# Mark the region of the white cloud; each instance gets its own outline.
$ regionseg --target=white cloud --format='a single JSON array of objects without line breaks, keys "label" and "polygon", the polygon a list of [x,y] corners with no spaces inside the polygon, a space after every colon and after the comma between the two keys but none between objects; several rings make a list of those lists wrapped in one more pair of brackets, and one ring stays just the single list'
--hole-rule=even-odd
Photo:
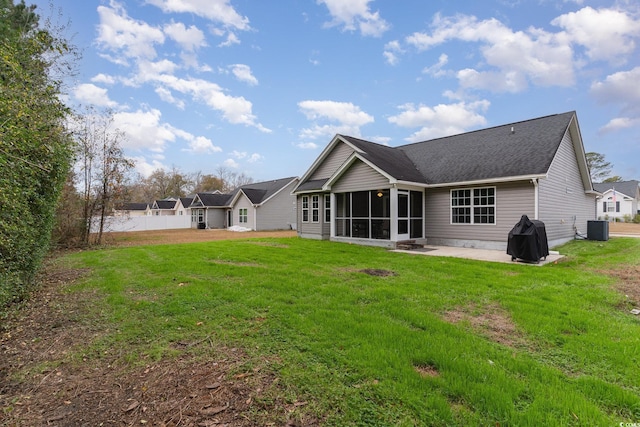
[{"label": "white cloud", "polygon": [[182,23],[177,23],[173,22],[164,26],[164,32],[181,46],[186,51],[192,52],[198,49],[198,48],[206,46],[205,36],[203,32],[193,25],[188,28]]},{"label": "white cloud", "polygon": [[388,121],[402,127],[409,128],[420,127],[420,129],[405,140],[414,142],[461,133],[473,127],[486,125],[486,120],[482,114],[487,110],[490,105],[489,101],[483,100],[470,103],[442,104],[432,107],[422,105],[406,104],[398,107],[402,112],[398,115],[389,117]]},{"label": "white cloud", "polygon": [[258,80],[252,74],[250,67],[248,65],[240,64],[234,64],[229,67],[232,73],[239,81],[244,82],[250,85],[258,85]]},{"label": "white cloud", "polygon": [[242,124],[255,127],[259,130],[269,134],[271,130],[258,123],[256,117],[252,112],[252,103],[243,97],[234,97],[226,94],[221,87],[214,83],[199,79],[182,79],[172,75],[163,74],[150,77],[156,82],[162,84],[171,89],[178,92],[191,95],[195,99],[204,103],[213,109],[222,112],[223,118],[230,123],[235,124]]},{"label": "white cloud", "polygon": [[230,153],[229,154],[233,157],[239,160],[245,160],[249,163],[255,163],[264,158],[259,153],[254,153],[250,155],[246,152],[240,152],[236,150],[235,150]]},{"label": "white cloud", "polygon": [[189,148],[184,151],[186,151],[198,154],[206,154],[211,153],[222,152],[222,148],[214,145],[211,140],[205,137],[200,136],[196,137],[191,136],[188,144]]},{"label": "white cloud", "polygon": [[257,153],[253,153],[247,160],[248,163],[255,163],[263,159],[263,156]]},{"label": "white cloud", "polygon": [[447,72],[442,69],[448,62],[448,55],[444,54],[440,54],[439,58],[437,63],[429,67],[425,67],[422,72],[426,74],[429,74],[435,77],[439,77],[445,75]]},{"label": "white cloud", "polygon": [[640,117],[636,118],[622,117],[618,117],[620,118],[615,118],[609,121],[606,125],[599,129],[600,132],[603,133],[615,132],[623,129],[635,127],[640,127]]},{"label": "white cloud", "polygon": [[[475,16],[459,15],[451,17],[443,17],[437,14],[431,23],[431,32],[417,32],[406,38],[405,42],[421,51],[454,40],[458,40],[473,43],[480,43],[480,50],[487,65],[494,68],[489,71],[478,71],[474,69],[461,70],[458,75],[462,85],[471,88],[502,90],[517,92],[526,89],[528,81],[541,86],[568,86],[574,84],[573,52],[564,35],[558,35],[530,27],[526,32],[511,30],[495,18],[479,21]],[[501,78],[510,80],[500,88],[495,88],[495,82]]]},{"label": "white cloud", "polygon": [[129,157],[129,159],[133,161],[135,165],[135,170],[139,173],[144,177],[149,177],[154,170],[163,169],[168,169],[168,167],[157,160],[152,160],[150,164],[145,157],[139,156],[134,157]]},{"label": "white cloud", "polygon": [[241,44],[239,39],[235,34],[230,32],[228,35],[226,40],[218,45],[218,47],[229,47],[237,44]]},{"label": "white cloud", "polygon": [[191,13],[227,27],[234,28],[240,30],[250,30],[249,19],[241,15],[229,4],[229,0],[146,0],[146,3],[156,6],[166,13]]},{"label": "white cloud", "polygon": [[591,93],[595,96],[597,100],[603,103],[616,103],[621,104],[626,108],[640,108],[640,65],[628,71],[622,71],[610,75],[603,81],[593,83],[591,87]]},{"label": "white cloud", "polygon": [[606,77],[604,81],[594,82],[591,86],[591,93],[599,102],[607,104],[618,104],[626,116],[615,118],[599,130],[602,132],[611,132],[632,127],[640,126],[640,83],[640,65],[628,71],[623,71],[612,74]]},{"label": "white cloud", "polygon": [[179,68],[177,64],[167,59],[165,59],[155,62],[151,61],[143,60],[138,61],[137,66],[137,78],[140,82],[144,82],[153,79],[155,76],[165,74],[174,74],[177,69]]},{"label": "white cloud", "polygon": [[237,169],[240,167],[239,163],[232,159],[228,159],[223,162],[223,165],[230,168]]},{"label": "white cloud", "polygon": [[393,66],[399,64],[399,59],[398,55],[404,53],[404,51],[401,46],[399,41],[395,40],[385,44],[384,49],[383,55],[385,59],[388,64]]},{"label": "white cloud", "polygon": [[100,73],[90,79],[91,82],[96,83],[101,83],[111,85],[115,83],[116,82],[116,78],[112,76],[101,73]]},{"label": "white cloud", "polygon": [[635,20],[623,11],[605,8],[596,10],[591,7],[586,7],[576,12],[567,13],[554,19],[551,23],[562,28],[566,31],[569,40],[585,47],[587,55],[591,60],[602,60],[616,62],[623,62],[635,49],[634,37],[640,36],[640,20]]},{"label": "white cloud", "polygon": [[[100,47],[110,49],[114,54],[124,56],[130,58],[144,58],[151,59],[155,58],[157,54],[154,45],[164,43],[164,34],[160,29],[152,26],[144,22],[129,18],[123,6],[114,0],[110,0],[109,6],[98,6],[97,10],[99,15],[100,22],[98,25],[98,36],[96,40]],[[118,56],[106,56],[105,59],[111,59],[118,60]]]},{"label": "white cloud", "polygon": [[317,4],[324,4],[328,9],[332,17],[332,21],[326,24],[328,27],[341,25],[345,31],[352,31],[359,30],[363,36],[370,36],[379,37],[390,28],[388,23],[384,19],[380,17],[379,12],[371,12],[369,6],[370,0],[317,0]]},{"label": "white cloud", "polygon": [[107,89],[101,88],[93,84],[86,84],[81,84],[75,87],[74,94],[75,99],[84,104],[97,106],[100,107],[115,107],[119,104],[109,99],[108,93]]},{"label": "white cloud", "polygon": [[318,148],[319,147],[318,144],[316,144],[312,142],[306,142],[304,143],[299,143],[296,145],[298,148],[305,149],[314,150]]},{"label": "white cloud", "polygon": [[145,149],[149,149],[156,152],[163,152],[166,144],[175,141],[176,137],[176,130],[169,125],[160,121],[161,113],[159,110],[153,109],[148,111],[138,110],[134,112],[119,112],[114,114],[114,126],[126,134],[126,138],[122,146],[125,148],[137,150]]},{"label": "white cloud", "polygon": [[186,105],[184,101],[176,98],[173,96],[172,92],[165,88],[161,87],[157,87],[155,90],[156,94],[160,97],[160,99],[164,101],[174,105],[181,110],[184,110]]},{"label": "white cloud", "polygon": [[338,122],[338,124],[332,124],[322,125],[315,123],[311,128],[303,129],[300,135],[303,139],[315,139],[325,137],[331,137],[337,133],[346,134],[354,136],[360,136],[360,127],[369,123],[374,122],[374,117],[360,110],[360,108],[351,103],[331,101],[319,101],[308,100],[297,103],[303,113],[311,121],[326,120],[333,122]]},{"label": "white cloud", "polygon": [[242,159],[248,156],[246,152],[240,152],[236,150],[235,150],[230,153],[233,157],[234,157],[238,159]]}]

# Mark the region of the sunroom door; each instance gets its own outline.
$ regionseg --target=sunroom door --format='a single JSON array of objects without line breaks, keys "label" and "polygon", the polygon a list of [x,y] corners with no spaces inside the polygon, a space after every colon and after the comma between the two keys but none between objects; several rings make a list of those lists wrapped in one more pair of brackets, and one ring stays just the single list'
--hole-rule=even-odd
[{"label": "sunroom door", "polygon": [[398,241],[408,240],[410,235],[409,232],[409,218],[410,206],[409,191],[402,190],[398,190],[397,207],[397,234]]}]

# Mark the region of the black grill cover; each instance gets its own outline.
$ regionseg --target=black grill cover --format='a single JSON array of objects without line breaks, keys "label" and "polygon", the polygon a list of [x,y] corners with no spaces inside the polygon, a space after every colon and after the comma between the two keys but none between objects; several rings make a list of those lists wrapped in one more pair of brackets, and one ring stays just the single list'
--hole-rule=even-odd
[{"label": "black grill cover", "polygon": [[549,251],[545,227],[543,221],[534,220],[530,220],[527,215],[522,215],[521,219],[508,234],[508,239],[507,254],[511,255],[513,261],[517,258],[527,261],[536,262],[549,255]]}]

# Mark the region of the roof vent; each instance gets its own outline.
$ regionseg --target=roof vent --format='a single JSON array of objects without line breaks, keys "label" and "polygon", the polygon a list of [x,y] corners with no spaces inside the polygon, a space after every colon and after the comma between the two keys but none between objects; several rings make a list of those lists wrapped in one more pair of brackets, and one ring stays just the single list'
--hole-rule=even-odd
[{"label": "roof vent", "polygon": [[514,134],[515,132],[515,130],[513,126],[511,128],[511,134]]}]

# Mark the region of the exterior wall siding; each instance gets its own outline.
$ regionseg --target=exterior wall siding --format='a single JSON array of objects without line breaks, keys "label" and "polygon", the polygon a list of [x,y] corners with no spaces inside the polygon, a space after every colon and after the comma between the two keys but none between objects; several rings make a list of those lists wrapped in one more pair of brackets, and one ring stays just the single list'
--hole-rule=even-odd
[{"label": "exterior wall siding", "polygon": [[586,236],[588,220],[594,220],[596,216],[595,196],[585,194],[585,190],[578,167],[577,159],[569,131],[564,137],[549,170],[548,177],[539,181],[539,220],[544,221],[550,247],[575,238],[575,230]]},{"label": "exterior wall siding", "polygon": [[[425,235],[428,243],[437,244],[446,244],[456,246],[493,248],[498,249],[506,249],[509,232],[525,213],[533,220],[535,212],[533,184],[527,181],[510,183],[501,183],[494,185],[487,185],[468,187],[452,187],[432,189],[427,189],[425,197]],[[462,188],[481,188],[485,187],[496,187],[496,224],[451,224],[451,199],[450,190]]]},{"label": "exterior wall siding", "polygon": [[361,161],[357,159],[354,163],[332,187],[332,192],[337,193],[365,190],[385,189],[390,188],[390,184],[387,178],[382,175]]},{"label": "exterior wall siding", "polygon": [[[241,194],[233,207],[232,211],[233,219],[233,225],[241,227],[249,228],[255,230],[254,223],[255,225],[255,211],[252,204],[244,194]],[[248,209],[247,210],[247,223],[241,223],[239,219],[239,211],[244,208]]]},{"label": "exterior wall siding", "polygon": [[217,229],[225,227],[226,218],[225,217],[226,213],[226,209],[207,209],[205,214],[206,216],[206,220],[207,228],[213,228]]},{"label": "exterior wall siding", "polygon": [[330,235],[329,229],[323,225],[324,221],[323,208],[324,193],[314,193],[312,194],[308,194],[310,207],[311,205],[311,199],[313,195],[318,195],[320,199],[320,209],[319,222],[311,222],[311,220],[307,222],[302,222],[302,195],[298,195],[296,203],[296,207],[297,227],[298,235],[302,237],[320,239],[329,239]]},{"label": "exterior wall siding", "polygon": [[344,143],[338,143],[324,161],[318,168],[309,178],[310,180],[321,179],[325,179],[331,177],[335,171],[339,168],[354,151],[351,147]]},{"label": "exterior wall siding", "polygon": [[291,193],[298,181],[294,180],[291,184],[284,188],[265,203],[256,209],[257,221],[257,230],[261,231],[266,230],[272,230],[295,229],[297,221],[296,218],[296,198]]}]

